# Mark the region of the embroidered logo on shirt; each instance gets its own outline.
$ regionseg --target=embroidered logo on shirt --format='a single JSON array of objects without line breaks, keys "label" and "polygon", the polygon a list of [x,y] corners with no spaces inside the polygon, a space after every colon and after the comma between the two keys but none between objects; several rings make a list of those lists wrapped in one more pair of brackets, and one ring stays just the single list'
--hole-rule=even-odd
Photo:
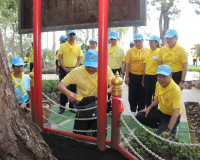
[{"label": "embroidered logo on shirt", "polygon": [[94,54],[90,54],[89,56],[89,60],[94,60],[95,59],[95,55]]}]

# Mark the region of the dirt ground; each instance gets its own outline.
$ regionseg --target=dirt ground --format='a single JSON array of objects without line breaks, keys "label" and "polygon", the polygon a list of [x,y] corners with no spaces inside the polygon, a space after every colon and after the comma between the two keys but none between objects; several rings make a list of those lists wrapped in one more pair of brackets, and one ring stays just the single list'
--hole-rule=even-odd
[{"label": "dirt ground", "polygon": [[46,132],[43,132],[42,135],[44,139],[47,143],[51,149],[54,156],[59,160],[129,160],[121,154],[121,153],[116,150],[109,148],[106,149],[106,151],[99,151],[96,145],[89,144],[75,140],[76,139],[73,139],[58,135]]}]

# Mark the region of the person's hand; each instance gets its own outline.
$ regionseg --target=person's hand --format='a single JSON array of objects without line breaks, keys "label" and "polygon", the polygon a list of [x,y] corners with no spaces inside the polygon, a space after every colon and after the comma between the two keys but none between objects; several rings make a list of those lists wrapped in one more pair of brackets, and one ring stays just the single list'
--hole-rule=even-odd
[{"label": "person's hand", "polygon": [[179,86],[181,90],[181,92],[184,88],[184,83],[181,81],[179,84]]},{"label": "person's hand", "polygon": [[168,135],[172,134],[172,132],[169,128],[167,129],[162,133],[165,135],[170,136]]},{"label": "person's hand", "polygon": [[69,73],[70,72],[69,68],[67,68],[65,67],[64,69],[66,73]]},{"label": "person's hand", "polygon": [[69,72],[70,72],[75,68],[69,68]]},{"label": "person's hand", "polygon": [[125,84],[128,85],[129,83],[129,76],[126,76],[125,79]]},{"label": "person's hand", "polygon": [[142,83],[141,81],[143,88],[144,86],[144,79],[142,79]]},{"label": "person's hand", "polygon": [[140,113],[141,112],[145,112],[145,114],[146,112],[145,117],[147,117],[151,109],[151,107],[147,107],[149,108],[144,109],[138,112]]},{"label": "person's hand", "polygon": [[68,91],[71,92],[67,95],[68,99],[69,100],[73,102],[76,101],[78,101],[77,95],[75,93]]}]

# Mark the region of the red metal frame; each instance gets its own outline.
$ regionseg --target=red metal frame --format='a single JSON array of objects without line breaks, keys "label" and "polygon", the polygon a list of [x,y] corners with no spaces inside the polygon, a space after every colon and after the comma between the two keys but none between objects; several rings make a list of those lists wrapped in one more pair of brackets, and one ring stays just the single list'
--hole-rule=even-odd
[{"label": "red metal frame", "polygon": [[99,150],[104,151],[106,147],[105,148],[106,134],[106,116],[107,110],[106,112],[107,100],[107,62],[108,42],[108,38],[107,40],[108,34],[108,10],[109,0],[99,0],[99,29],[98,33],[99,37],[98,44],[98,77],[102,80],[98,80],[98,107],[97,130],[97,140]]},{"label": "red metal frame", "polygon": [[33,0],[33,29],[34,47],[34,105],[36,106],[32,106],[35,108],[36,114],[36,120],[41,129],[43,128],[43,118],[42,99],[42,72],[41,53],[41,0]]},{"label": "red metal frame", "polygon": [[[106,122],[107,90],[107,63],[108,41],[107,39],[108,35],[108,10],[109,0],[99,0],[99,40],[98,47],[99,57],[98,76],[101,80],[98,81],[98,107],[97,130],[98,130],[97,134],[97,138],[81,135],[63,131],[53,129],[45,127],[43,127],[43,120],[42,97],[42,74],[41,51],[41,0],[33,0],[33,22],[34,44],[34,89],[32,86],[31,101],[33,109],[32,113],[34,113],[36,122],[44,131],[48,131],[80,139],[84,140],[88,140],[93,142],[97,142],[98,147],[100,151],[104,151],[106,148],[106,144],[110,145],[111,141],[106,140]],[[113,126],[116,133],[118,134],[112,133],[112,140],[114,143],[114,148],[118,149],[122,153],[128,158],[132,160],[136,160],[137,159],[122,147],[120,146],[119,142],[119,126]],[[121,111],[121,103],[119,103],[113,99],[113,105],[118,106],[113,112],[114,115],[117,115],[118,118],[112,120],[118,125],[119,121],[119,116]],[[120,104],[120,108],[119,105]]]}]

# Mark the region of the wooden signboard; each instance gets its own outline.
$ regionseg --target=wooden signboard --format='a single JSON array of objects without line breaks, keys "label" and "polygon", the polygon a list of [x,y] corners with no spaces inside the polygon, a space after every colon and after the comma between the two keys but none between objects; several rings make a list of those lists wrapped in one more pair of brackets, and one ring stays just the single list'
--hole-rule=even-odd
[{"label": "wooden signboard", "polygon": [[[51,31],[73,29],[81,29],[94,28],[98,28],[98,0],[42,0],[42,31]],[[146,25],[146,0],[109,0],[109,27],[135,26],[141,26]],[[20,0],[19,7],[19,33],[33,33],[33,0]]]}]

